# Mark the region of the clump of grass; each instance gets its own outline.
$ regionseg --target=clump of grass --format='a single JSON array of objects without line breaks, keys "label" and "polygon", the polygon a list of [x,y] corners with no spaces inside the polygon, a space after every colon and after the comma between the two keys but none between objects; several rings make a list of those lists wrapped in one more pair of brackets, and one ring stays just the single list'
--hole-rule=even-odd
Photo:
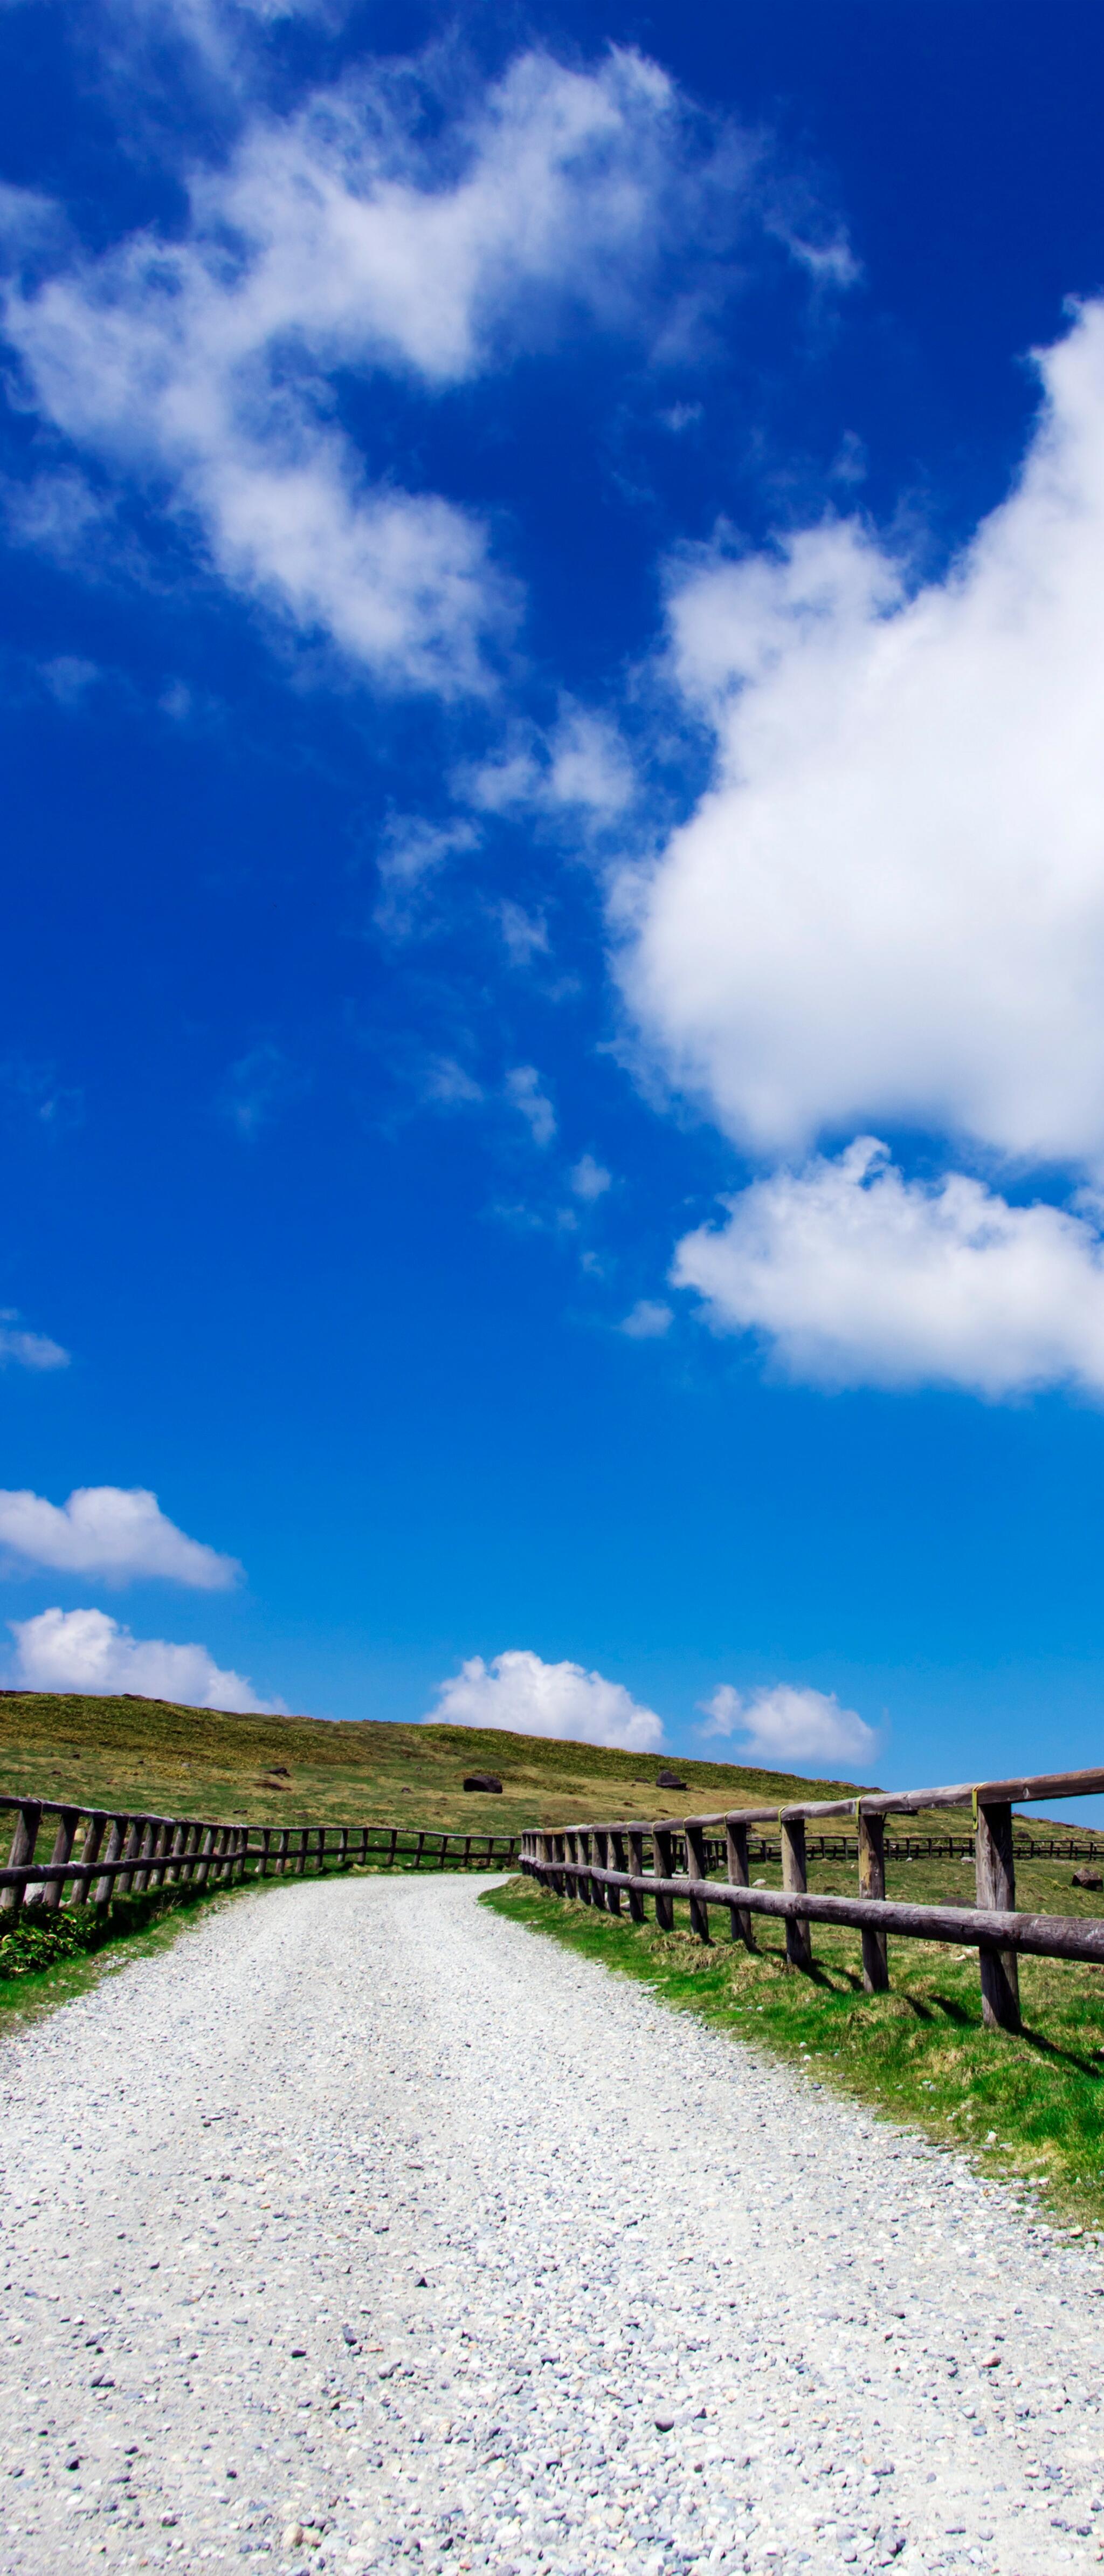
[{"label": "clump of grass", "polygon": [[[650,1985],[672,2006],[692,2010],[730,2033],[807,2067],[813,2079],[971,2153],[985,2173],[1038,2190],[1062,2218],[1095,2228],[1104,2225],[1104,1978],[1095,1968],[1059,1961],[1021,1959],[1022,2034],[992,2033],[982,2026],[976,1955],[916,1941],[890,1941],[891,1993],[873,1998],[863,1994],[858,1934],[814,1924],[814,1970],[809,1977],[787,1968],[782,1925],[757,1918],[754,1953],[728,1941],[728,1915],[712,1910],[713,1943],[699,1945],[680,1905],[670,1934],[561,1899],[521,1878],[483,1898],[490,1907]],[[1080,1911],[1068,1872],[1033,1863],[1025,1868],[1024,1908],[1069,1913]],[[910,1893],[931,1897],[945,1890],[919,1886],[919,1866],[909,1870]]]}]

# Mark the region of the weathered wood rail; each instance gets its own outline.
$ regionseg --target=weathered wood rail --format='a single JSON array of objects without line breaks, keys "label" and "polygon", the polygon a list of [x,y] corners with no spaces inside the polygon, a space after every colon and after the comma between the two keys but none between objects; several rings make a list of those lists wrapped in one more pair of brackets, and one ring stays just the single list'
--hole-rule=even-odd
[{"label": "weathered wood rail", "polygon": [[[784,1921],[787,1962],[805,1972],[813,1966],[810,1924],[816,1922],[852,1927],[861,1933],[863,1983],[870,1994],[889,1988],[889,1935],[978,1949],[983,2018],[989,2027],[1020,2028],[1018,1957],[1020,1953],[1104,1964],[1104,1921],[1020,1913],[1015,1908],[1015,1857],[1040,1847],[1014,1843],[1014,1806],[1104,1793],[1104,1769],[895,1793],[871,1792],[849,1800],[796,1802],[777,1809],[760,1807],[685,1818],[533,1830],[522,1834],[520,1868],[558,1893],[619,1914],[624,1893],[631,1919],[643,1922],[649,1897],[660,1928],[673,1929],[675,1900],[688,1902],[691,1929],[704,1944],[710,1942],[709,1908],[727,1909],[731,1938],[754,1948],[753,1918],[758,1914]],[[971,1906],[905,1902],[885,1897],[886,1818],[966,1806],[972,1810],[976,1902]],[[856,1826],[847,1856],[858,1856],[859,1894],[854,1897],[821,1893],[808,1887],[809,1823],[847,1816]],[[750,1886],[751,1834],[773,1827],[784,1881],[780,1892]]]},{"label": "weathered wood rail", "polygon": [[[142,1894],[151,1889],[229,1885],[246,1879],[361,1867],[495,1868],[513,1865],[519,1853],[516,1834],[460,1833],[409,1826],[303,1824],[271,1826],[83,1807],[2,1795],[0,1809],[15,1818],[7,1865],[0,1868],[0,1931],[27,1904],[55,1911],[61,1904],[107,1906],[116,1894]],[[46,1819],[56,1820],[50,1856],[38,1852],[42,1825]]]}]

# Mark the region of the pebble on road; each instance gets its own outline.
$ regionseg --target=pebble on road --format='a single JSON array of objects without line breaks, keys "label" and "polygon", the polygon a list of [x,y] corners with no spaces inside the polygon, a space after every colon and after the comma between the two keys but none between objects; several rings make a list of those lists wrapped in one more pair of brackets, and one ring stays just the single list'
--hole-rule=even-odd
[{"label": "pebble on road", "polygon": [[5,2171],[0,2394],[0,2564],[6,2576],[162,2567],[195,2572],[252,2559],[285,2575],[483,2569],[497,2576],[690,2576],[690,2571],[961,2570],[1031,2576],[1098,2563],[1104,2510],[1098,2255],[1039,2226],[1016,2193],[762,2056],[477,1905],[479,1881],[445,1878],[289,1883],[240,1897],[4,2045],[0,2060]]}]

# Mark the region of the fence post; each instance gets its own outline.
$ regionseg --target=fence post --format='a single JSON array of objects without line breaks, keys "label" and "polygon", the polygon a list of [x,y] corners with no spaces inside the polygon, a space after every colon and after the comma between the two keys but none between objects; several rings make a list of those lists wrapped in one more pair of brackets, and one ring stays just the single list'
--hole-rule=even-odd
[{"label": "fence post", "polygon": [[193,1881],[194,1886],[205,1889],[210,1879],[215,1843],[214,1826],[199,1826]]},{"label": "fence post", "polygon": [[[144,1841],[146,1818],[132,1816],[126,1820],[127,1828],[120,1857],[123,1862],[133,1862],[141,1852]],[[115,1874],[114,1891],[121,1887],[123,1895],[128,1896],[133,1892],[137,1873],[134,1869],[120,1870]]]},{"label": "fence post", "polygon": [[[41,1803],[32,1801],[21,1802],[18,1812],[7,1865],[14,1868],[30,1865],[33,1861],[41,1817]],[[22,1907],[25,1895],[25,1884],[0,1889],[0,1909],[17,1913]]]},{"label": "fence post", "polygon": [[150,1875],[150,1885],[160,1888],[165,1882],[169,1854],[172,1848],[174,1828],[174,1820],[162,1819],[158,1828],[153,1845],[155,1865]]},{"label": "fence post", "polygon": [[[139,1856],[147,1862],[151,1859],[157,1848],[159,1836],[158,1820],[147,1817],[143,1821],[142,1833],[136,1847]],[[149,1868],[145,1867],[131,1876],[128,1893],[144,1893],[149,1883],[151,1874]]]},{"label": "fence post", "polygon": [[[727,1876],[730,1884],[746,1887],[749,1883],[748,1840],[748,1827],[732,1817],[726,1817],[725,1823]],[[732,1905],[730,1909],[730,1936],[733,1941],[741,1940],[750,1951],[755,1947],[752,1918],[749,1912]]]},{"label": "fence post", "polygon": [[[787,1822],[780,1811],[779,1820],[783,1888],[788,1892],[805,1892],[807,1887],[806,1838],[804,1818],[792,1818]],[[785,1931],[787,1965],[806,1971],[812,1966],[812,1950],[810,1928],[807,1922],[798,1918],[787,1917]]]},{"label": "fence post", "polygon": [[[643,1831],[630,1829],[627,1834],[628,1868],[633,1876],[642,1877],[644,1873],[644,1840]],[[638,1889],[630,1889],[627,1893],[628,1913],[633,1923],[642,1923],[645,1919],[645,1907],[643,1895]]]},{"label": "fence post", "polygon": [[[577,1829],[575,1838],[577,1862],[585,1873],[589,1870],[592,1857],[590,1834],[582,1829]],[[576,1895],[579,1901],[588,1906],[594,1904],[594,1890],[591,1878],[585,1874],[576,1881]]]},{"label": "fence post", "polygon": [[[63,1863],[70,1860],[80,1812],[78,1808],[63,1808],[60,1813],[51,1860],[55,1863]],[[43,1896],[43,1906],[49,1910],[57,1910],[62,1902],[64,1883],[61,1879],[46,1883]]]},{"label": "fence post", "polygon": [[[606,1835],[605,1850],[605,1867],[624,1871],[626,1867],[626,1854],[623,1834],[612,1830]],[[607,1908],[611,1913],[620,1916],[622,1909],[622,1891],[615,1887],[606,1887]]]},{"label": "fence post", "polygon": [[[856,1801],[860,1897],[885,1899],[885,1816],[880,1813],[864,1813],[861,1801]],[[887,1991],[889,1984],[887,1935],[876,1930],[864,1927],[861,1933],[863,1980],[864,1990],[869,1994]]]},{"label": "fence post", "polygon": [[168,1882],[174,1885],[180,1883],[185,1874],[183,1867],[183,1856],[187,1850],[189,1828],[185,1822],[178,1821],[173,1830],[167,1867],[165,1875]]},{"label": "fence post", "polygon": [[[609,1866],[608,1840],[605,1832],[595,1828],[590,1834],[589,1847],[589,1856],[594,1867],[601,1869]],[[592,1903],[600,1910],[612,1911],[612,1892],[599,1881],[591,1879]]]},{"label": "fence post", "polygon": [[[652,1832],[654,1872],[658,1878],[673,1876],[672,1859],[673,1836],[670,1829],[654,1826]],[[657,1891],[655,1898],[656,1925],[667,1932],[674,1927],[674,1899]]]},{"label": "fence post", "polygon": [[[693,1881],[704,1879],[707,1875],[704,1827],[688,1822],[684,1828],[687,1859],[687,1874],[693,1888]],[[707,1905],[691,1892],[689,1901],[691,1929],[702,1943],[708,1945],[711,1939]]]},{"label": "fence post", "polygon": [[[976,1902],[979,1909],[1015,1910],[1015,1880],[1012,1840],[1012,1810],[1009,1802],[980,1805],[975,1794],[975,1845]],[[1021,2027],[1018,1986],[1018,1966],[1015,1951],[984,1943],[978,1948],[983,2022],[987,2027],[1017,2030]]]},{"label": "fence post", "polygon": [[111,1815],[106,1844],[102,1851],[105,1873],[96,1881],[93,1902],[98,1907],[105,1907],[112,1902],[116,1883],[116,1875],[112,1866],[122,1855],[129,1819],[124,1815]]},{"label": "fence post", "polygon": [[[87,1816],[81,1851],[81,1862],[90,1866],[98,1858],[108,1818],[106,1811],[93,1811]],[[91,1891],[91,1881],[83,1878],[75,1882],[71,1902],[75,1907],[87,1904]]]}]

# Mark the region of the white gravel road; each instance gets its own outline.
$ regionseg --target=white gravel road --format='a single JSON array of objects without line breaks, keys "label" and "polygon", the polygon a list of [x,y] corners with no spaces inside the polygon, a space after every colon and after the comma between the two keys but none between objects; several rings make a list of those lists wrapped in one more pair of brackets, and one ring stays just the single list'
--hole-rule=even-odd
[{"label": "white gravel road", "polygon": [[248,2557],[297,2570],[661,2571],[983,2567],[1024,2575],[1097,2561],[1104,2506],[1098,2254],[1032,2229],[1010,2193],[776,2066],[478,1906],[478,1881],[354,1879],[283,1886],[240,1899],[0,2049],[4,2157],[0,2566],[21,2576],[99,2567],[219,2567]]}]

